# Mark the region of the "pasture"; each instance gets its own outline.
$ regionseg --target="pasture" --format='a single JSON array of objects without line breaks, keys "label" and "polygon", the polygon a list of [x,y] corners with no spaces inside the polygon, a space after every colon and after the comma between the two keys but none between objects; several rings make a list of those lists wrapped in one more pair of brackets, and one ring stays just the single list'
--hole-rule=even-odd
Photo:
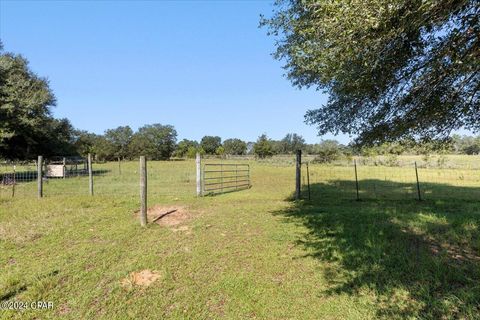
[{"label": "pasture", "polygon": [[[195,197],[195,161],[148,162],[148,207],[177,208],[183,212],[182,219],[171,225],[150,223],[146,229],[140,227],[137,212],[139,205],[138,162],[95,164],[95,196],[89,196],[87,177],[50,180],[44,184],[44,198],[37,200],[35,181],[16,185],[16,197],[9,196],[9,188],[3,188],[0,200],[0,301],[51,301],[55,306],[50,310],[0,310],[1,319],[52,319],[60,317],[72,319],[219,319],[321,319],[480,318],[480,180],[479,157],[448,160],[454,164],[443,169],[419,167],[422,201],[417,200],[415,173],[411,166],[401,167],[358,165],[360,201],[356,201],[355,179],[352,166],[310,164],[311,200],[292,201],[296,169],[291,161],[236,161],[250,164],[253,188],[247,190],[202,198]],[[157,279],[148,286],[138,286],[128,280],[131,274],[144,270],[154,271]]]}]

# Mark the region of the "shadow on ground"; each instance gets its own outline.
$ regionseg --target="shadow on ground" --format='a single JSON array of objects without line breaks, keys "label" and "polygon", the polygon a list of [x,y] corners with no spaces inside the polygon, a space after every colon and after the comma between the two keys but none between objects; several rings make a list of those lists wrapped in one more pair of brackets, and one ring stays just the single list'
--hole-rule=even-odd
[{"label": "shadow on ground", "polygon": [[[444,185],[428,185],[431,200],[417,201],[412,197],[404,197],[405,190],[412,186],[389,182],[391,199],[378,199],[365,192],[362,201],[355,201],[355,188],[350,181],[335,181],[324,184],[316,184],[311,187],[312,200],[292,202],[291,208],[275,213],[284,217],[286,223],[302,224],[308,230],[298,238],[297,244],[305,249],[305,257],[312,257],[318,260],[329,286],[318,294],[328,295],[346,294],[360,298],[366,294],[368,301],[373,301],[378,317],[387,318],[397,318],[416,317],[436,319],[447,318],[478,318],[480,313],[480,200],[474,195],[479,194],[480,188],[461,188]],[[372,181],[380,187],[384,181]]]}]

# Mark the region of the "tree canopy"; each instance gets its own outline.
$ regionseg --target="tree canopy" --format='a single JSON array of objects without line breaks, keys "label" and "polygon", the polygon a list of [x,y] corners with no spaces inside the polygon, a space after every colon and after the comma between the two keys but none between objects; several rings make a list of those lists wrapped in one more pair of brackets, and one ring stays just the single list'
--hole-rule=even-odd
[{"label": "tree canopy", "polygon": [[223,145],[225,153],[231,155],[242,155],[246,154],[247,149],[247,145],[246,142],[245,142],[240,139],[236,138],[231,138],[233,139],[228,139],[224,141]]},{"label": "tree canopy", "polygon": [[277,0],[273,15],[262,19],[261,24],[269,29],[269,33],[275,37],[277,50],[274,55],[277,59],[284,61],[288,79],[297,87],[313,87],[329,94],[328,103],[306,112],[306,122],[317,127],[319,134],[340,133],[355,135],[358,144],[369,144],[406,138],[419,140],[444,139],[454,130],[464,128],[474,131],[480,131],[480,106],[478,101],[480,85],[480,67],[479,24],[480,2],[473,0],[441,0],[437,1],[403,0],[304,1],[297,0]]},{"label": "tree canopy", "polygon": [[295,133],[289,133],[280,141],[279,146],[280,149],[279,152],[284,154],[297,152],[295,151],[299,150],[302,150],[305,146],[305,140],[302,136]]},{"label": "tree canopy", "polygon": [[0,43],[0,143],[1,153],[11,157],[27,157],[38,149],[39,145],[48,133],[46,130],[51,120],[50,111],[50,107],[55,105],[55,97],[48,86],[48,82],[44,79],[37,76],[28,68],[28,61],[21,56],[3,52]]},{"label": "tree canopy", "polygon": [[201,140],[200,145],[206,154],[214,155],[219,147],[222,146],[221,139],[221,137],[217,136],[204,136]]},{"label": "tree canopy", "polygon": [[130,151],[131,149],[130,157],[144,155],[149,159],[156,160],[166,160],[170,158],[175,150],[177,138],[177,133],[173,126],[169,125],[153,124],[151,125],[146,125],[138,129],[138,132],[135,133],[130,144]]},{"label": "tree canopy", "polygon": [[254,151],[254,154],[260,158],[264,158],[272,156],[274,154],[273,149],[272,140],[268,138],[267,134],[262,134],[257,140],[253,147]]},{"label": "tree canopy", "polygon": [[119,158],[123,159],[128,158],[131,151],[130,148],[130,144],[133,138],[133,130],[128,126],[119,126],[118,128],[106,130],[105,134],[104,136],[108,143],[108,147],[111,148],[110,153],[115,158]]},{"label": "tree canopy", "polygon": [[195,156],[199,146],[198,142],[192,140],[184,139],[178,143],[175,152],[175,156],[180,158],[185,156],[190,157]]},{"label": "tree canopy", "polygon": [[61,153],[70,154],[74,151],[72,147],[73,138],[73,127],[67,119],[54,119],[51,113],[51,108],[56,102],[55,97],[48,84],[47,80],[38,76],[30,70],[26,59],[19,55],[4,52],[0,42],[0,155],[7,158],[26,159],[36,157],[39,153],[47,156]]}]

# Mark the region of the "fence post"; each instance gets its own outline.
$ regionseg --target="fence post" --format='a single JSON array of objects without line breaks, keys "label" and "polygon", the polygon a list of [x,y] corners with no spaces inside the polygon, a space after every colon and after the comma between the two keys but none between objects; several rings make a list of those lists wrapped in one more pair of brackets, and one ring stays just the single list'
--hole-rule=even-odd
[{"label": "fence post", "polygon": [[201,197],[202,195],[201,173],[201,157],[200,153],[196,153],[196,191],[197,197]]},{"label": "fence post", "polygon": [[358,179],[357,170],[356,159],[354,159],[355,176],[356,182],[356,195],[357,199],[355,200],[359,201],[360,200],[359,195],[359,188]]},{"label": "fence post", "polygon": [[64,156],[62,163],[63,165],[62,173],[63,177],[61,178],[65,179],[66,169],[67,160],[66,160]]},{"label": "fence post", "polygon": [[310,202],[311,198],[310,181],[309,170],[309,165],[307,161],[306,166],[307,174],[307,178],[308,194],[308,199]]},{"label": "fence post", "polygon": [[90,152],[88,155],[88,165],[89,183],[89,193],[92,197],[93,195],[93,177],[92,162],[92,158]]},{"label": "fence post", "polygon": [[119,175],[121,175],[121,160],[119,156],[118,158],[118,167]]},{"label": "fence post", "polygon": [[301,150],[297,150],[296,157],[296,183],[295,200],[300,200],[301,196],[301,156],[302,152]]},{"label": "fence post", "polygon": [[145,156],[140,156],[140,200],[141,204],[140,213],[140,217],[141,227],[145,227],[147,223],[147,173],[146,160]]},{"label": "fence post", "polygon": [[37,167],[37,180],[38,194],[38,198],[42,198],[43,196],[43,156],[38,156]]},{"label": "fence post", "polygon": [[15,191],[16,177],[16,165],[13,165],[13,177],[12,192],[12,197],[16,196],[15,195]]},{"label": "fence post", "polygon": [[418,200],[420,201],[422,200],[421,195],[419,180],[418,173],[417,164],[415,160],[415,168],[416,178],[417,186]]}]

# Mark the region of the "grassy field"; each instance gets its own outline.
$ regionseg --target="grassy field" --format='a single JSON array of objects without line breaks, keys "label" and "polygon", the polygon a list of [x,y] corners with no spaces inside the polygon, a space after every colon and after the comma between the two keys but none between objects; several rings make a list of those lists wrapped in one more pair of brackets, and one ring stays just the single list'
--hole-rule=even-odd
[{"label": "grassy field", "polygon": [[[187,214],[187,219],[175,227],[152,224],[142,230],[135,212],[138,208],[138,166],[137,162],[123,163],[120,171],[115,163],[95,165],[95,197],[88,196],[88,183],[85,177],[51,180],[45,183],[45,198],[35,199],[35,181],[18,186],[18,196],[11,198],[6,188],[0,199],[0,301],[51,301],[55,306],[50,310],[0,311],[0,319],[52,319],[56,318],[143,319],[239,319],[250,318],[273,319],[335,319],[412,318],[443,319],[456,318],[479,319],[480,308],[480,171],[467,168],[441,169],[420,168],[421,191],[424,201],[417,201],[415,173],[411,167],[399,168],[358,166],[361,201],[356,201],[353,167],[311,166],[311,201],[291,202],[294,180],[294,166],[251,162],[253,189],[206,198],[195,198],[195,174],[193,161],[170,162],[149,162],[149,206],[181,207]],[[124,281],[131,273],[148,269],[157,272],[159,279],[147,287],[125,286]]]}]

